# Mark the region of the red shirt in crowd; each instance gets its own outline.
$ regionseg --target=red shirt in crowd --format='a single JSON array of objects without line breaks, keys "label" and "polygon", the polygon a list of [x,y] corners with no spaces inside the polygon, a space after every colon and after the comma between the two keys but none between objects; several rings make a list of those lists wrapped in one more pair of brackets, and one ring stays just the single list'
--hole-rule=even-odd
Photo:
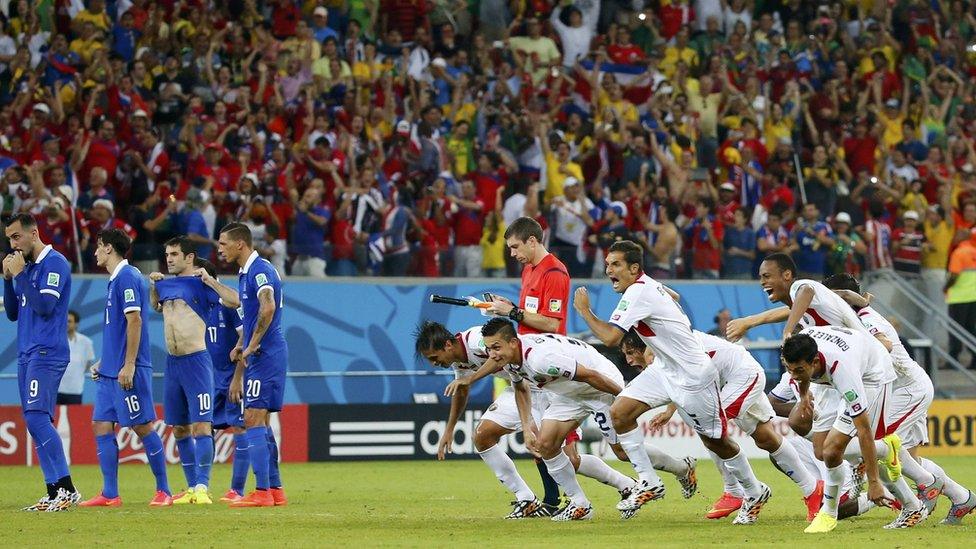
[{"label": "red shirt in crowd", "polygon": [[479,205],[479,209],[467,208],[458,204],[458,210],[452,217],[454,227],[455,245],[460,246],[475,246],[479,245],[483,231],[486,207],[484,202],[479,198],[475,198],[474,202]]}]

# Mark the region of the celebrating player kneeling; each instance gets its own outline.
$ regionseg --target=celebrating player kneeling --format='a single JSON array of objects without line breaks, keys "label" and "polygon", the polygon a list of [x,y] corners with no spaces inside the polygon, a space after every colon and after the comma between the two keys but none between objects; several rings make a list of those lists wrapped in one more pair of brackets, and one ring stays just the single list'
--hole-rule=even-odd
[{"label": "celebrating player kneeling", "polygon": [[841,396],[847,412],[839,416],[823,442],[823,460],[828,469],[824,492],[824,505],[805,533],[826,533],[836,528],[839,490],[844,478],[842,464],[848,444],[856,435],[868,478],[868,497],[878,505],[887,504],[882,483],[894,494],[902,506],[901,514],[884,528],[903,528],[915,526],[928,516],[928,510],[910,490],[901,474],[901,466],[893,459],[887,460],[883,469],[884,477],[880,476],[875,445],[875,431],[894,421],[893,415],[900,412],[884,405],[890,399],[892,384],[896,377],[890,356],[870,335],[835,326],[809,328],[785,340],[782,351],[782,359],[793,379],[798,382],[801,395],[807,395],[810,382],[832,386]]},{"label": "celebrating player kneeling", "polygon": [[642,340],[654,353],[660,366],[646,368],[623,390],[610,412],[621,443],[642,481],[629,499],[618,504],[618,509],[624,512],[640,508],[645,503],[664,496],[664,486],[643,449],[644,435],[637,423],[637,417],[651,409],[674,402],[683,420],[696,431],[706,447],[717,455],[742,487],[746,497],[733,524],[753,524],[761,509],[771,496],[770,488],[756,478],[746,457],[735,442],[727,436],[726,423],[719,396],[718,371],[692,331],[690,321],[676,301],[673,292],[642,272],[643,249],[631,241],[620,241],[610,246],[606,261],[606,271],[615,292],[624,294],[609,322],[602,321],[592,313],[585,287],[577,290],[573,304],[595,335],[607,346],[618,346],[630,327],[635,327]]},{"label": "celebrating player kneeling", "polygon": [[534,383],[549,393],[549,404],[544,413],[538,436],[529,429],[523,432],[526,446],[543,458],[550,474],[569,496],[570,501],[552,520],[557,521],[592,519],[594,511],[578,482],[573,464],[561,449],[562,443],[568,433],[576,429],[585,417],[592,414],[602,433],[616,452],[622,452],[609,419],[610,406],[624,385],[623,377],[617,368],[593,347],[579,340],[555,334],[517,335],[512,324],[507,319],[493,318],[481,330],[490,359],[505,365],[515,389],[515,399],[522,425],[533,425],[530,383]]}]

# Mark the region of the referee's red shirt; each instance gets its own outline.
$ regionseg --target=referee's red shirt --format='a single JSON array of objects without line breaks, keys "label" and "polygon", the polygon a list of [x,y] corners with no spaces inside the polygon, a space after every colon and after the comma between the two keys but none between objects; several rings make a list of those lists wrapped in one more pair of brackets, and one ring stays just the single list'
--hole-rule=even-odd
[{"label": "referee's red shirt", "polygon": [[[570,279],[566,266],[550,252],[536,267],[527,263],[522,272],[522,282],[519,300],[519,307],[529,312],[537,313],[547,317],[559,319],[560,323],[558,330],[554,332],[565,336],[570,283]],[[533,334],[542,332],[525,324],[518,324],[518,334]]]}]

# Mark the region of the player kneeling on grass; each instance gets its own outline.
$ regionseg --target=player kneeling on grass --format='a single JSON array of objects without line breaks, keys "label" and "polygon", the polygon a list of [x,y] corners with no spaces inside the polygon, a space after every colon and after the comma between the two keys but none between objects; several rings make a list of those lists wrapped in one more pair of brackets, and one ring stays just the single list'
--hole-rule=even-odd
[{"label": "player kneeling on grass", "polygon": [[[457,334],[452,334],[441,324],[429,321],[421,324],[415,335],[417,351],[437,367],[452,367],[457,378],[444,392],[452,398],[450,414],[444,434],[439,442],[438,459],[443,460],[453,441],[456,422],[466,406],[471,381],[492,375],[508,380],[509,376],[498,363],[490,359],[482,338],[481,326],[474,327]],[[560,510],[550,509],[538,499],[518,472],[513,461],[498,444],[502,436],[524,430],[516,403],[514,390],[510,387],[503,391],[481,417],[474,434],[474,445],[480,456],[495,475],[515,496],[514,509],[506,518],[513,519],[551,516]],[[572,442],[576,433],[570,432],[566,445],[562,449],[579,473],[616,488],[623,497],[628,497],[635,481],[612,468],[595,455],[578,455]],[[526,379],[531,397],[533,423],[530,428],[536,429],[536,423],[541,421],[549,404],[549,396],[531,380]]]},{"label": "player kneeling on grass", "polygon": [[[835,326],[808,328],[787,339],[783,346],[781,356],[787,370],[798,384],[802,403],[807,397],[810,382],[832,386],[843,399],[846,413],[840,414],[823,442],[822,454],[824,463],[828,467],[823,506],[805,533],[827,533],[837,526],[839,492],[845,476],[842,465],[848,445],[856,436],[868,479],[868,498],[879,505],[890,505],[884,491],[885,485],[901,504],[902,510],[898,517],[884,528],[905,528],[915,526],[928,516],[927,508],[922,504],[908,486],[901,474],[901,466],[894,451],[888,454],[880,475],[875,444],[875,431],[888,420],[884,403],[890,399],[892,383],[896,377],[890,356],[870,335]],[[886,440],[897,446],[897,435],[889,435]]]},{"label": "player kneeling on grass", "polygon": [[594,512],[576,477],[576,466],[561,449],[567,434],[576,429],[585,417],[592,414],[603,435],[618,455],[623,455],[609,418],[610,406],[624,384],[622,375],[612,363],[591,346],[579,340],[555,334],[517,335],[512,324],[506,319],[494,318],[481,329],[485,346],[491,359],[504,366],[512,381],[516,403],[522,425],[534,426],[530,383],[534,383],[548,393],[549,401],[537,434],[532,427],[523,431],[527,448],[544,460],[550,474],[563,489],[571,501],[552,520],[556,521],[585,520],[592,518]]},{"label": "player kneeling on grass", "polygon": [[[764,392],[765,376],[762,367],[745,348],[695,330],[694,334],[701,343],[719,371],[720,397],[726,417],[731,420],[753,439],[758,447],[768,452],[775,465],[801,488],[807,510],[807,520],[811,521],[821,505],[824,485],[804,467],[794,447],[786,442],[773,427],[770,421],[775,415]],[[743,502],[744,490],[716,453],[709,452],[723,479],[724,486],[723,495],[705,516],[710,519],[722,518],[738,510]],[[646,346],[637,333],[632,329],[624,337],[621,347],[630,364],[641,370],[653,360],[653,354],[646,350]],[[652,419],[651,427],[663,427],[678,409],[671,403],[666,410]]]}]

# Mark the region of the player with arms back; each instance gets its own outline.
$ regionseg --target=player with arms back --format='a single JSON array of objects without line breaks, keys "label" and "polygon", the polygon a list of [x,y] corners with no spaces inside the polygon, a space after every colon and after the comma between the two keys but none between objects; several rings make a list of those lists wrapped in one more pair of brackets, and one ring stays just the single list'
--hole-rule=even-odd
[{"label": "player with arms back", "polygon": [[928,511],[908,486],[901,474],[901,465],[894,459],[886,459],[883,469],[884,477],[880,476],[875,441],[878,432],[884,433],[884,426],[893,423],[892,411],[885,406],[891,396],[891,386],[896,377],[890,356],[870,334],[836,326],[811,327],[787,339],[783,346],[781,356],[788,372],[799,385],[801,400],[805,399],[810,383],[829,385],[840,394],[845,407],[844,413],[839,413],[823,444],[823,460],[827,468],[823,506],[805,532],[810,533],[827,533],[837,526],[839,492],[844,480],[843,460],[850,441],[856,437],[868,480],[868,498],[879,505],[888,505],[882,482],[902,505],[901,514],[884,528],[903,528],[915,526],[928,516]]},{"label": "player with arms back", "polygon": [[[230,396],[230,389],[236,366],[230,356],[241,337],[243,327],[240,309],[221,303],[211,309],[210,317],[207,321],[206,345],[213,364],[214,381],[213,428],[228,430],[233,436],[235,447],[232,467],[231,488],[221,497],[220,502],[232,502],[243,498],[246,479],[250,467],[247,438],[245,434],[243,400],[238,397],[235,402]],[[218,284],[216,268],[210,261],[194,257],[194,264],[198,269],[196,274],[208,284]]]},{"label": "player with arms back", "polygon": [[[221,230],[218,242],[220,252],[227,261],[240,267],[238,292],[243,311],[242,341],[232,352],[232,359],[239,362],[231,383],[230,398],[236,401],[243,387],[244,419],[249,448],[249,457],[256,480],[256,489],[242,499],[229,503],[233,507],[268,507],[287,504],[278,469],[277,444],[269,425],[270,414],[282,410],[288,360],[288,349],[281,327],[281,310],[283,299],[280,275],[269,261],[260,257],[253,247],[251,231],[242,223],[230,223]],[[215,288],[223,301],[233,303],[236,299],[232,289],[217,283]]]},{"label": "player with arms back", "polygon": [[629,499],[617,505],[622,512],[638,509],[646,503],[664,497],[664,486],[643,449],[644,435],[637,422],[640,415],[653,408],[673,402],[684,421],[696,431],[706,448],[716,454],[742,487],[746,497],[733,524],[752,524],[771,495],[770,489],[757,479],[746,457],[737,444],[728,437],[718,383],[718,371],[693,333],[689,320],[676,300],[676,294],[642,272],[643,249],[632,241],[619,241],[610,246],[606,259],[606,271],[615,292],[624,294],[608,322],[601,320],[591,311],[586,288],[577,289],[574,305],[596,337],[609,346],[618,346],[632,326],[657,358],[656,365],[645,369],[620,393],[611,410],[613,425],[619,435],[620,443],[640,476],[640,483]]},{"label": "player with arms back", "polygon": [[[531,517],[550,516],[517,471],[513,461],[498,444],[502,436],[523,430],[513,388],[509,387],[497,397],[481,417],[474,434],[474,445],[480,456],[497,477],[516,497],[513,510],[506,518],[515,519]],[[491,360],[485,347],[480,325],[453,335],[441,324],[429,321],[421,324],[415,335],[417,352],[427,358],[433,366],[453,368],[457,378],[468,378],[484,371],[507,380],[511,379],[495,361]],[[623,495],[628,495],[634,481],[610,467],[601,459],[593,455],[582,455],[569,451],[567,455],[581,474],[615,487]],[[459,385],[451,391],[452,405],[444,435],[439,444],[438,459],[443,459],[450,449],[457,420],[465,409],[470,385]],[[533,428],[540,422],[549,403],[548,395],[531,381],[528,386],[531,396]]]},{"label": "player with arms back", "polygon": [[79,502],[80,495],[73,485],[61,440],[52,422],[59,385],[70,360],[70,352],[67,337],[67,319],[71,288],[71,266],[63,255],[41,241],[34,218],[28,214],[19,214],[11,217],[4,230],[13,251],[3,261],[5,311],[9,320],[17,322],[18,386],[26,426],[33,440],[48,493],[35,504],[23,509],[27,511],[62,511]]},{"label": "player with arms back", "polygon": [[102,359],[98,368],[92,367],[92,375],[96,378],[97,390],[93,414],[93,422],[99,461],[103,477],[103,489],[99,495],[80,504],[82,506],[120,506],[122,502],[118,492],[118,449],[114,424],[131,428],[142,440],[150,467],[156,479],[156,493],[149,506],[171,506],[172,500],[168,484],[164,448],[160,437],[152,427],[156,417],[152,395],[152,370],[148,330],[149,292],[147,283],[138,269],[130,265],[125,258],[131,247],[131,238],[120,229],[110,229],[99,234],[95,253],[96,263],[111,273],[108,285],[103,332]]}]

